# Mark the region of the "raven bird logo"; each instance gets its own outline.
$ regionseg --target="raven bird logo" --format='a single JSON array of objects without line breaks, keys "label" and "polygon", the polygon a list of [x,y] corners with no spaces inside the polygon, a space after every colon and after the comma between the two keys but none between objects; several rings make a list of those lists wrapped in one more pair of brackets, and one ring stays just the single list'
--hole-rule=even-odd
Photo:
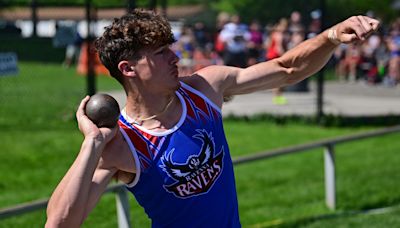
[{"label": "raven bird logo", "polygon": [[177,182],[168,185],[164,185],[164,187],[168,192],[172,193],[179,198],[186,198],[206,193],[210,190],[222,172],[223,168],[223,162],[224,150],[222,146],[218,154],[215,154],[215,149],[214,140],[211,133],[209,133],[205,130],[198,129],[196,134],[192,137],[202,141],[203,142],[199,153],[191,155],[187,158],[185,163],[174,163],[172,160],[172,155],[176,149],[173,149],[160,159],[162,163],[159,167]]},{"label": "raven bird logo", "polygon": [[162,165],[163,170],[167,172],[169,176],[177,180],[186,180],[186,177],[197,170],[204,165],[208,163],[214,151],[214,146],[213,139],[212,135],[208,133],[204,130],[195,130],[199,133],[192,137],[202,140],[203,144],[199,154],[197,155],[192,155],[188,157],[186,163],[182,164],[172,163],[172,155],[175,149],[175,148],[170,151],[165,157],[162,158],[163,167]]}]

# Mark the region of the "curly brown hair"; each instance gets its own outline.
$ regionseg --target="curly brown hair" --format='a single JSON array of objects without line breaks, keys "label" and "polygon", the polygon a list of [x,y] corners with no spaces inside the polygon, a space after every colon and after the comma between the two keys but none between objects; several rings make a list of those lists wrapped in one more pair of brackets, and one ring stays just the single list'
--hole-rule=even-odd
[{"label": "curly brown hair", "polygon": [[175,41],[170,25],[166,19],[152,11],[140,9],[135,9],[132,13],[125,15],[120,18],[115,18],[113,22],[110,26],[105,27],[105,31],[102,36],[96,39],[95,44],[96,50],[98,51],[100,59],[112,76],[122,83],[122,75],[118,68],[118,63],[123,60],[134,60],[140,58],[138,52],[147,47],[158,47],[171,44]]}]

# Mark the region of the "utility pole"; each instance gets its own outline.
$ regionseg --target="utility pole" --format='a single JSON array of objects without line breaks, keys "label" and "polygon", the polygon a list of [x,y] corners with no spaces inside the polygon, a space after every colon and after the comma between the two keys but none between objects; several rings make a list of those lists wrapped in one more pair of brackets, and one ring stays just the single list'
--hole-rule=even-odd
[{"label": "utility pole", "polygon": [[129,13],[133,11],[136,7],[136,1],[134,0],[128,0],[127,7],[127,12]]},{"label": "utility pole", "polygon": [[[317,79],[317,108],[316,119],[318,124],[321,124],[324,115],[323,106],[324,85],[324,79],[325,67],[324,67],[319,71]],[[326,28],[326,13],[325,0],[320,0],[321,18],[321,31],[324,31]]]},{"label": "utility pole", "polygon": [[87,27],[87,34],[86,41],[87,47],[86,51],[87,57],[87,94],[91,96],[95,94],[96,92],[96,86],[94,64],[94,56],[92,52],[93,35],[91,29],[92,16],[93,12],[92,6],[91,4],[91,0],[85,0],[86,17]]},{"label": "utility pole", "polygon": [[161,0],[161,10],[162,10],[161,14],[165,17],[167,18],[167,9],[168,1],[166,0]]},{"label": "utility pole", "polygon": [[31,18],[33,27],[33,31],[32,36],[35,37],[37,36],[37,24],[38,20],[37,15],[37,1],[35,0],[31,0]]},{"label": "utility pole", "polygon": [[157,0],[149,0],[149,9],[152,10],[156,11],[157,4]]}]

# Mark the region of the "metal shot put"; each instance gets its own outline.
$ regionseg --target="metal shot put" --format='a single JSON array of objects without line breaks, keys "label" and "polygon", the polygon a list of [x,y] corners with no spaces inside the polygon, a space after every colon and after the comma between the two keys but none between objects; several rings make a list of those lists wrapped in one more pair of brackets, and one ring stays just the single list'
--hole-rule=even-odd
[{"label": "metal shot put", "polygon": [[111,128],[116,126],[120,113],[120,109],[117,101],[111,96],[107,94],[96,94],[91,96],[85,107],[85,113],[94,124],[99,127],[106,127]]}]

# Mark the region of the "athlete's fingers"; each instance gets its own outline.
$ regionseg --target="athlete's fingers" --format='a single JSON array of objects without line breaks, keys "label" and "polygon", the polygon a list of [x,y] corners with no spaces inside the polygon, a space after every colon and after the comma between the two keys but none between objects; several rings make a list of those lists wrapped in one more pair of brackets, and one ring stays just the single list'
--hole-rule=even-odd
[{"label": "athlete's fingers", "polygon": [[348,25],[348,34],[354,33],[358,38],[360,40],[364,40],[367,33],[366,30],[363,26],[361,21],[360,20],[359,16],[354,16],[350,18]]},{"label": "athlete's fingers", "polygon": [[363,36],[364,38],[373,31],[373,29],[371,25],[367,19],[367,17],[363,16],[357,16],[358,19],[360,23],[362,28],[363,28],[364,32]]},{"label": "athlete's fingers", "polygon": [[359,40],[359,37],[354,33],[350,33],[352,34],[342,34],[341,37],[341,42],[345,43],[349,43],[354,42]]},{"label": "athlete's fingers", "polygon": [[378,30],[378,29],[380,25],[380,21],[372,18],[367,18],[368,22],[371,26],[374,31]]},{"label": "athlete's fingers", "polygon": [[76,116],[79,121],[79,119],[80,117],[85,115],[85,113],[84,109],[86,105],[86,104],[90,98],[90,96],[86,96],[86,97],[81,100],[83,101],[81,101],[76,113]]}]

